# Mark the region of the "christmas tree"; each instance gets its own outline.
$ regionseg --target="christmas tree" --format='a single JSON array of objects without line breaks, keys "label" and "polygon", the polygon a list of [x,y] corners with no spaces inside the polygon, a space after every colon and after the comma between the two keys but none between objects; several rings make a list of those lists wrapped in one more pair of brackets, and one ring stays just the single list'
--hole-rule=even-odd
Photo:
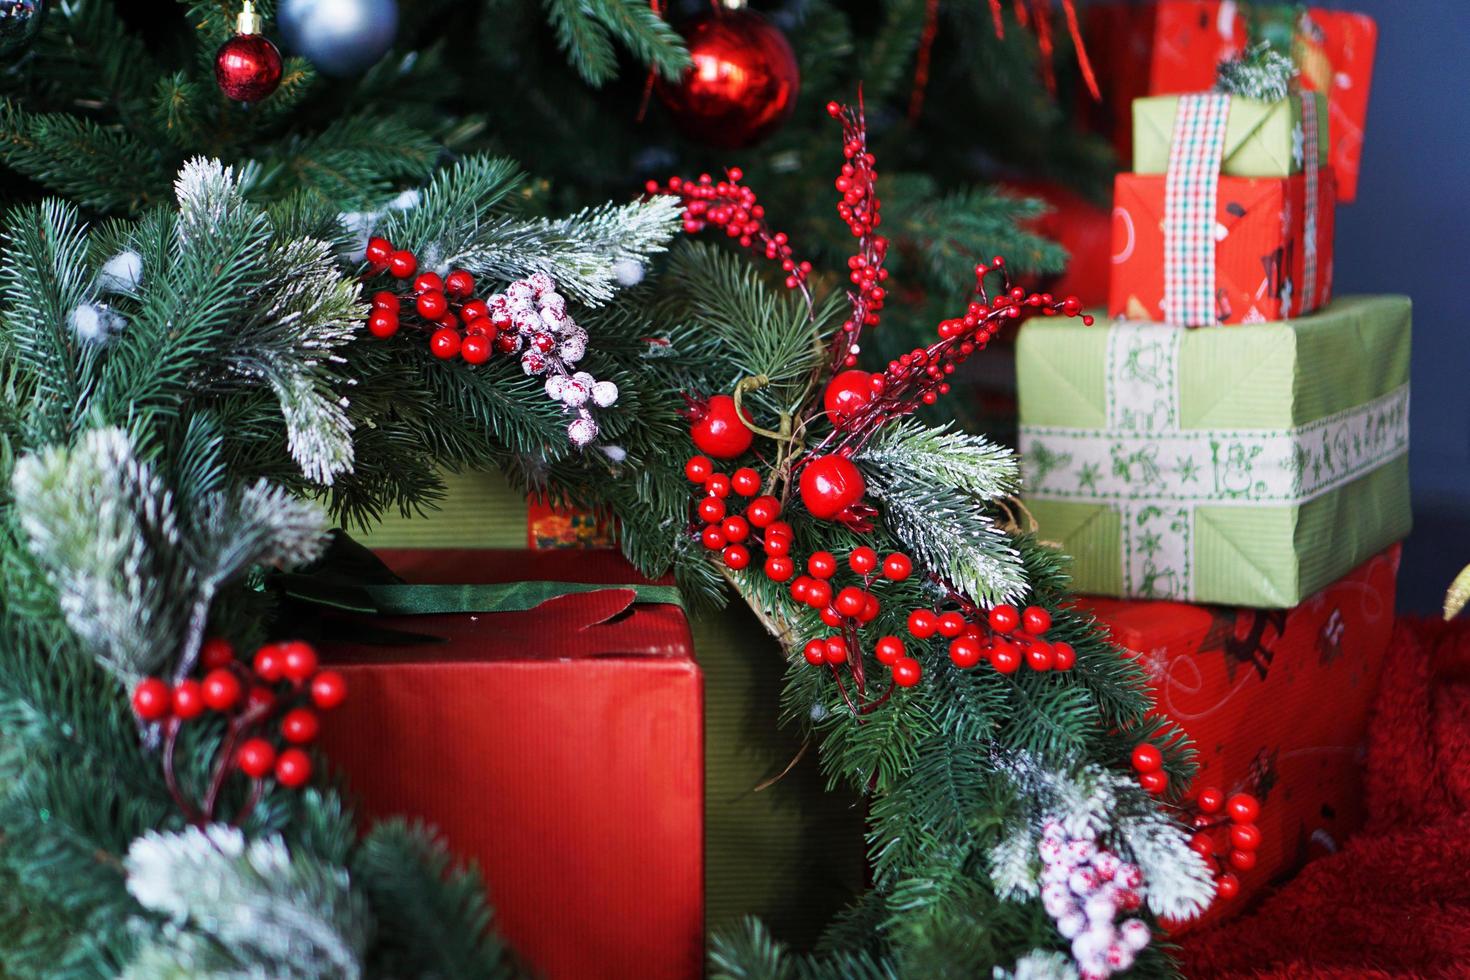
[{"label": "christmas tree", "polygon": [[[691,602],[747,602],[788,652],[787,714],[817,737],[826,773],[870,798],[873,885],[809,955],[784,949],[759,924],[713,939],[712,971],[729,976],[939,976],[1001,969],[1025,976],[1171,971],[1151,925],[1198,912],[1216,890],[1175,809],[1193,773],[1188,739],[1150,711],[1140,669],[1066,606],[1065,559],[1035,539],[1010,496],[1018,478],[1010,451],[931,419],[958,368],[1010,320],[1081,313],[1077,301],[1012,284],[1009,275],[1056,272],[1065,256],[1021,226],[1039,207],[976,182],[1002,152],[1019,173],[1063,172],[1084,183],[1108,164],[1063,111],[1074,65],[1005,13],[974,9],[896,2],[873,14],[811,1],[771,13],[799,44],[787,65],[772,24],[745,10],[714,16],[729,43],[789,83],[782,117],[717,124],[684,75],[703,35],[634,0],[413,4],[394,34],[390,4],[362,3],[363,31],[334,37],[306,4],[189,4],[178,19],[83,0],[7,24],[0,160],[8,170],[3,282],[3,535],[0,539],[0,970],[22,975],[484,976],[512,972],[475,875],[456,870],[429,828],[386,823],[360,839],[337,787],[305,748],[347,691],[288,630],[270,572],[318,563],[332,528],[433,506],[446,469],[502,469],[521,487],[616,517],[621,550],[645,574],[672,572]],[[276,23],[302,53],[282,59],[262,36]],[[737,165],[721,142],[764,140]]]}]

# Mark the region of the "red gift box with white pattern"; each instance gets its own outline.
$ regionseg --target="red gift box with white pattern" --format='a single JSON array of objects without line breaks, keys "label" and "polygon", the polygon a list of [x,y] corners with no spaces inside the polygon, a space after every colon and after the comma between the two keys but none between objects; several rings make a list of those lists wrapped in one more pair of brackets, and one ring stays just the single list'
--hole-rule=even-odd
[{"label": "red gift box with white pattern", "polygon": [[1079,600],[1146,669],[1160,711],[1175,720],[1191,735],[1200,754],[1201,772],[1192,790],[1214,785],[1229,794],[1248,791],[1262,802],[1257,823],[1263,834],[1256,867],[1239,875],[1242,890],[1236,900],[1218,901],[1206,919],[1243,907],[1252,893],[1291,877],[1309,858],[1334,851],[1365,819],[1361,766],[1369,712],[1392,630],[1400,546],[1394,545],[1291,610],[1261,610],[1169,602],[1087,598]]},{"label": "red gift box with white pattern", "polygon": [[[558,980],[632,977],[677,980],[702,976],[704,959],[703,740],[702,681],[684,612],[674,605],[632,603],[632,591],[613,589],[557,596],[528,611],[372,618],[366,625],[438,638],[443,642],[387,646],[326,642],[322,659],[345,675],[350,695],[322,733],[323,748],[358,799],[364,822],[399,815],[437,826],[458,858],[476,861],[486,879],[497,931],[535,975]],[[391,550],[377,552],[392,570],[412,584],[451,584],[531,581],[645,584],[615,551]]]}]

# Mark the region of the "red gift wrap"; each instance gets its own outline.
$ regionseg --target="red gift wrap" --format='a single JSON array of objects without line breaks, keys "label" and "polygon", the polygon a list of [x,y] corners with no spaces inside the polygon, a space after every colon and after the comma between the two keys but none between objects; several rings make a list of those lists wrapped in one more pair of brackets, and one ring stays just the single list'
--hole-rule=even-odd
[{"label": "red gift wrap", "polygon": [[[346,676],[350,695],[323,732],[323,750],[345,774],[365,822],[400,815],[438,826],[456,855],[480,865],[496,914],[495,927],[537,975],[549,978],[694,978],[703,973],[703,749],[702,682],[684,612],[674,605],[632,604],[632,591],[611,589],[556,597],[529,611],[377,618],[370,625],[439,637],[447,642],[404,646],[326,644],[322,657]],[[409,583],[489,583],[535,581],[646,584],[616,553],[603,551],[383,550],[379,556]]]},{"label": "red gift wrap", "polygon": [[[1190,93],[1212,89],[1217,63],[1239,55],[1249,42],[1249,5],[1228,0],[1161,0],[1146,4],[1104,3],[1089,8],[1087,40],[1103,93],[1104,126],[1112,131],[1121,160],[1131,158],[1131,104],[1136,97]],[[1311,7],[1298,23],[1293,48],[1304,88],[1325,93],[1328,102],[1331,143],[1328,161],[1337,174],[1339,199],[1346,203],[1355,200],[1377,36],[1376,22],[1362,14]]]},{"label": "red gift wrap", "polygon": [[[1287,178],[1219,178],[1216,213],[1215,272],[1216,314],[1219,322],[1229,324],[1281,320],[1311,312],[1331,300],[1335,206],[1334,178],[1329,167],[1320,172],[1316,229],[1316,285],[1313,305],[1303,305],[1306,177],[1300,173]],[[1124,173],[1115,177],[1109,314],[1134,320],[1167,321],[1163,306],[1165,291],[1165,193],[1167,176]]]},{"label": "red gift wrap", "polygon": [[1201,773],[1193,787],[1217,786],[1227,793],[1250,792],[1262,802],[1257,824],[1264,835],[1255,869],[1240,873],[1241,895],[1230,902],[1218,901],[1206,920],[1243,906],[1251,893],[1290,877],[1314,856],[1332,852],[1365,820],[1361,766],[1368,715],[1391,634],[1400,547],[1396,544],[1291,610],[1256,610],[1166,602],[1087,598],[1079,602],[1109,629],[1114,640],[1144,662],[1159,708],[1190,733],[1200,753]]}]

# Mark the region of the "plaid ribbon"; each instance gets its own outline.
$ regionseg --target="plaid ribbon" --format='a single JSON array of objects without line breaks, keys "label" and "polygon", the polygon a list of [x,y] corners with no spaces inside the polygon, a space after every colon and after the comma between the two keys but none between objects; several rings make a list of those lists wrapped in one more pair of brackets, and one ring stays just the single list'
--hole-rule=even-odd
[{"label": "plaid ribbon", "polygon": [[[1319,184],[1319,138],[1316,93],[1302,90],[1299,95],[1301,104],[1303,135],[1303,162],[1305,189],[1303,242],[1304,274],[1297,312],[1311,311],[1316,306]],[[1287,316],[1292,315],[1293,311],[1287,310]]]},{"label": "plaid ribbon", "polygon": [[1218,184],[1231,96],[1220,93],[1183,95],[1179,100],[1173,132],[1166,180],[1164,229],[1165,255],[1163,312],[1168,323],[1191,326],[1216,323],[1216,245],[1215,236]]}]

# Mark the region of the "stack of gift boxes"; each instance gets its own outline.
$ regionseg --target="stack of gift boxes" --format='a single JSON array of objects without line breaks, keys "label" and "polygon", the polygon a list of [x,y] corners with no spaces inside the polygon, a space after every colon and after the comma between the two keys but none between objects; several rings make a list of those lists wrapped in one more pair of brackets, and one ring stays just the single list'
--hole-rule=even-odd
[{"label": "stack of gift boxes", "polygon": [[[1197,785],[1256,794],[1264,845],[1237,867],[1245,893],[1290,874],[1310,856],[1335,848],[1363,817],[1358,753],[1392,624],[1399,541],[1410,529],[1407,462],[1410,303],[1401,296],[1333,296],[1333,218],[1343,180],[1333,161],[1341,158],[1328,98],[1297,80],[1283,98],[1264,101],[1213,91],[1136,98],[1132,104],[1132,171],[1117,176],[1108,322],[1038,321],[1024,327],[1017,346],[1026,499],[1042,536],[1073,557],[1073,585],[1083,602],[1144,665],[1159,705],[1192,733],[1203,766]],[[1148,7],[1153,17],[1225,4],[1163,3]]]}]

